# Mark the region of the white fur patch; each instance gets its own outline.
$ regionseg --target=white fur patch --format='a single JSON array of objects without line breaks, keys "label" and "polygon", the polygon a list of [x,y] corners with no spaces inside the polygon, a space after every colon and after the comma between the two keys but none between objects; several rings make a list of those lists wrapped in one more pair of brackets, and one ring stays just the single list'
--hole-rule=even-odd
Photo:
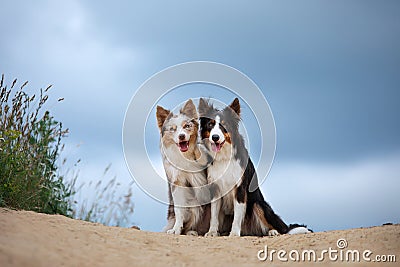
[{"label": "white fur patch", "polygon": [[210,229],[207,236],[215,236],[218,232],[218,227],[222,222],[219,215],[222,214],[234,214],[234,220],[231,231],[231,236],[240,236],[241,226],[245,215],[246,205],[243,203],[237,203],[233,189],[240,183],[243,171],[239,161],[234,158],[233,148],[231,144],[225,144],[219,152],[215,156],[213,164],[208,167],[208,183],[216,183],[219,189],[220,195],[214,197],[214,199],[219,199],[211,203],[211,214]]},{"label": "white fur patch", "polygon": [[268,233],[269,236],[278,236],[279,234],[279,232],[277,230],[273,229],[271,230],[269,230]]},{"label": "white fur patch", "polygon": [[232,144],[226,143],[218,153],[216,153],[213,164],[208,167],[208,182],[216,182],[222,191],[226,193],[232,189],[236,185],[240,182],[244,171],[240,165],[240,162],[234,158],[234,153]]},{"label": "white fur patch", "polygon": [[221,200],[220,199],[213,201],[211,204],[211,211],[210,226],[209,230],[206,234],[205,236],[208,237],[212,237],[219,236],[219,219]]},{"label": "white fur patch", "polygon": [[242,224],[245,216],[246,210],[246,203],[240,203],[235,200],[234,203],[234,217],[230,234],[230,236],[240,236]]},{"label": "white fur patch", "polygon": [[216,116],[215,120],[215,124],[213,128],[210,132],[210,136],[209,138],[210,142],[213,142],[212,137],[214,135],[218,135],[219,137],[219,142],[221,143],[225,141],[225,137],[223,133],[220,128],[220,117],[218,116]]},{"label": "white fur patch", "polygon": [[292,229],[287,233],[292,235],[295,234],[304,234],[311,233],[311,231],[310,231],[305,227],[297,227]]}]

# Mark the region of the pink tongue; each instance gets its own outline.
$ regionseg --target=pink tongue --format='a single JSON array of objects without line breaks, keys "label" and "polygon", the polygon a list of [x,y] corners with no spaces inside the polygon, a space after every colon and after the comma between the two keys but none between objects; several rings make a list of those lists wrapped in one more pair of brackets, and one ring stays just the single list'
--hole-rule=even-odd
[{"label": "pink tongue", "polygon": [[180,149],[182,152],[186,152],[188,149],[188,142],[182,142],[180,143],[179,144]]},{"label": "pink tongue", "polygon": [[217,143],[212,143],[212,150],[215,152],[219,152],[221,149],[221,144],[220,143],[216,144]]}]

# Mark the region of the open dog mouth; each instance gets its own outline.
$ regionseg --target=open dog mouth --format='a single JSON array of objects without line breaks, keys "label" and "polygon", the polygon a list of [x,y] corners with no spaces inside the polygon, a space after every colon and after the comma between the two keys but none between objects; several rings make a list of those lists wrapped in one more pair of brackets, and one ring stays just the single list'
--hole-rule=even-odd
[{"label": "open dog mouth", "polygon": [[211,145],[213,151],[215,152],[219,152],[222,148],[223,144],[224,146],[225,141],[221,142],[217,142],[219,143],[212,142]]},{"label": "open dog mouth", "polygon": [[178,146],[181,152],[186,152],[188,150],[189,146],[189,141],[182,141],[178,143]]}]

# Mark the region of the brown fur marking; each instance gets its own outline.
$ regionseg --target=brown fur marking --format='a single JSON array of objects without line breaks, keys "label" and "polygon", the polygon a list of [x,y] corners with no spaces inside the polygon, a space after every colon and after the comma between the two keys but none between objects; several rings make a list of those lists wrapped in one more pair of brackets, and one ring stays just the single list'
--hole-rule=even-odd
[{"label": "brown fur marking", "polygon": [[261,207],[260,207],[256,204],[255,204],[253,209],[254,211],[254,213],[262,223],[266,226],[271,230],[272,229],[274,229],[268,222],[265,217],[265,216],[264,212]]},{"label": "brown fur marking", "polygon": [[158,106],[157,105],[157,109],[156,114],[158,126],[161,132],[164,123],[167,118],[170,114],[170,111],[163,108],[164,107]]},{"label": "brown fur marking", "polygon": [[230,144],[232,144],[230,135],[227,131],[227,133],[224,133],[224,137],[226,142]]},{"label": "brown fur marking", "polygon": [[239,117],[240,115],[240,105],[238,97],[237,99],[236,97],[232,103],[231,103],[230,107]]}]

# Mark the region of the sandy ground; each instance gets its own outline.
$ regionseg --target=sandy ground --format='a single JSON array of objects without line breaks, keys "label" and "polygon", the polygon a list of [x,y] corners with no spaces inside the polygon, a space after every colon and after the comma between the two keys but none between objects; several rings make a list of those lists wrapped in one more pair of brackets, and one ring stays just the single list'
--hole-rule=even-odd
[{"label": "sandy ground", "polygon": [[[211,238],[184,236],[175,236],[159,233],[105,226],[72,219],[57,215],[47,215],[31,212],[0,209],[0,266],[143,266],[200,266],[204,267],[217,266],[293,266],[293,262],[289,257],[290,252],[293,259],[298,251],[301,263],[297,262],[295,266],[339,266],[348,264],[343,255],[343,261],[340,260],[340,250],[345,256],[348,250],[359,250],[361,261],[352,264],[359,266],[400,266],[400,225],[393,225],[341,231],[335,231],[293,236],[285,235],[274,237],[219,237]],[[330,250],[336,250],[339,259],[335,261],[329,259],[329,252],[324,254],[324,261],[315,263],[307,260],[308,254],[304,254],[307,261],[301,261],[302,253],[306,250],[314,250],[318,261],[323,250]],[[260,261],[257,256],[259,251],[264,249],[268,246],[268,255],[273,250],[283,250],[287,252],[281,258],[287,258],[287,262],[279,260],[276,253],[265,261]],[[397,263],[378,263],[374,260],[376,255],[395,255]],[[342,249],[338,249],[337,242],[341,238],[347,241],[348,246]],[[362,255],[365,250],[370,250],[373,254],[367,255],[371,262],[366,262],[362,259]],[[260,253],[260,257],[264,257],[265,253]],[[333,251],[332,258],[337,254]]]}]

